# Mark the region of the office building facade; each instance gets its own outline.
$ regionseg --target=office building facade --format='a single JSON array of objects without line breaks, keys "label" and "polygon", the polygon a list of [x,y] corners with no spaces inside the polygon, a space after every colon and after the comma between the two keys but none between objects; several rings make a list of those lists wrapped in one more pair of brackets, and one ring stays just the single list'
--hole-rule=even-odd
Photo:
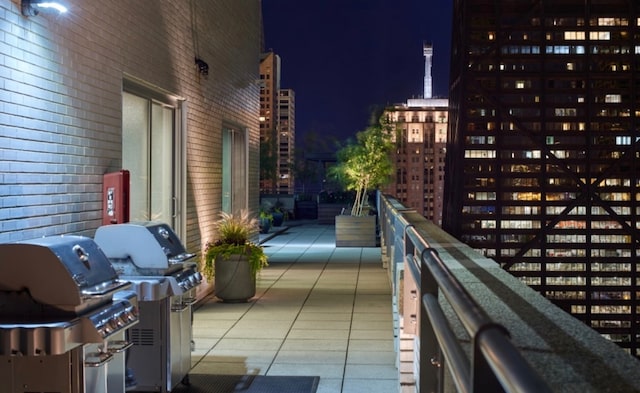
[{"label": "office building facade", "polygon": [[638,259],[640,252],[640,169],[638,148],[640,115],[640,2],[623,0],[566,0],[515,2],[504,1],[455,0],[454,4],[449,123],[443,228],[499,263],[503,267],[565,310],[635,355],[639,355]]},{"label": "office building facade", "polygon": [[291,89],[280,89],[278,93],[278,137],[277,141],[278,147],[277,175],[278,173],[277,190],[278,194],[294,194],[295,188],[295,178],[293,168],[295,140],[295,92]]},{"label": "office building facade", "polygon": [[406,103],[390,106],[385,109],[385,115],[392,127],[395,146],[392,156],[396,172],[391,182],[383,190],[398,199],[403,205],[414,209],[440,226],[442,222],[442,209],[444,181],[444,164],[445,158],[448,115],[448,99],[432,98],[432,76],[431,71],[433,48],[430,43],[423,43],[423,53],[425,60],[425,69],[423,98],[408,99]]},{"label": "office building facade", "polygon": [[446,148],[447,121],[448,109],[446,99],[411,99],[405,104],[392,106],[386,109],[386,115],[394,130],[395,146],[392,156],[395,168],[395,175],[391,183],[385,187],[385,192],[396,197],[404,206],[412,208],[419,212],[428,219],[439,225],[442,221],[442,199],[444,184],[444,172]]},{"label": "office building facade", "polygon": [[281,61],[280,56],[271,51],[262,54],[260,64],[260,139],[261,147],[260,190],[261,194],[293,194],[294,181],[291,171],[291,164],[295,142],[295,95],[293,89],[281,89],[280,85],[281,73]]},{"label": "office building facade", "polygon": [[278,55],[271,51],[262,54],[260,64],[260,153],[261,157],[260,162],[260,194],[275,193],[277,186],[277,149],[278,107],[278,92],[280,88],[280,75],[281,61]]}]

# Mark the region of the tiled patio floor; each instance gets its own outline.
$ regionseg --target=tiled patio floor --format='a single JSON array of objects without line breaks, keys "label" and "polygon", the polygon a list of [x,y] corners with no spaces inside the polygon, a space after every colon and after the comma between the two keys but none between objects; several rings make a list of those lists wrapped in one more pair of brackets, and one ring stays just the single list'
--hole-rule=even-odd
[{"label": "tiled patio floor", "polygon": [[391,305],[391,292],[388,276],[382,265],[379,248],[335,248],[334,226],[316,224],[312,222],[297,225],[294,221],[287,231],[264,242],[270,265],[261,272],[258,282],[258,293],[252,301],[242,304],[225,304],[212,297],[195,309],[193,330],[195,350],[192,354],[192,373],[282,375],[304,375],[320,377],[318,393],[388,393],[398,391],[398,373],[395,360]]}]

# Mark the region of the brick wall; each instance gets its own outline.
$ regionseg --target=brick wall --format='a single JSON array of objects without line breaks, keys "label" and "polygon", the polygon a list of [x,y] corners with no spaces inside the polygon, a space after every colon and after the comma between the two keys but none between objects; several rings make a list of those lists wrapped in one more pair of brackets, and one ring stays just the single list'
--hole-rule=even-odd
[{"label": "brick wall", "polygon": [[[186,243],[188,249],[198,252],[212,234],[212,222],[217,216],[221,202],[221,132],[223,124],[250,130],[250,206],[258,207],[259,89],[257,85],[261,34],[260,0],[209,0],[205,1],[167,0],[67,0],[69,12],[63,15],[45,14],[27,18],[20,14],[20,1],[0,0],[0,243],[49,235],[70,233],[90,236],[101,223],[102,175],[121,168],[121,113],[123,80],[130,77],[182,98],[186,101],[187,164]],[[206,78],[198,74],[194,61],[196,54],[209,64],[209,74]]]}]

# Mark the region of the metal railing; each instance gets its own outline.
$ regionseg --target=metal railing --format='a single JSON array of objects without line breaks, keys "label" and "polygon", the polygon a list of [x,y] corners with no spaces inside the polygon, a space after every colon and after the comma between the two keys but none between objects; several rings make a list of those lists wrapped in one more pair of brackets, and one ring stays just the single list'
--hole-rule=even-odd
[{"label": "metal railing", "polygon": [[[383,247],[392,241],[395,258],[401,257],[408,261],[407,265],[418,288],[420,302],[419,333],[419,371],[417,377],[417,390],[422,393],[452,391],[451,387],[445,387],[445,368],[458,392],[508,392],[537,393],[552,392],[547,384],[527,362],[511,340],[506,328],[494,322],[472,297],[446,266],[438,254],[421,236],[414,226],[402,214],[412,211],[406,209],[393,198],[380,196],[379,207]],[[470,358],[466,353],[451,327],[439,302],[440,293],[446,299],[471,340]]]}]

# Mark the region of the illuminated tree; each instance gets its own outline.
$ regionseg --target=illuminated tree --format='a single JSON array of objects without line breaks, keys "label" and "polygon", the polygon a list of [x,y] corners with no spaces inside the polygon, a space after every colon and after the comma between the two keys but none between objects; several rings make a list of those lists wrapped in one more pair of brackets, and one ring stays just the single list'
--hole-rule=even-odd
[{"label": "illuminated tree", "polygon": [[351,215],[360,216],[367,201],[369,191],[389,183],[393,174],[393,165],[390,154],[393,148],[391,129],[389,125],[381,121],[379,124],[375,124],[356,134],[356,140],[349,142],[337,152],[337,164],[330,168],[330,175],[335,178],[348,190],[352,190],[356,193]]}]

